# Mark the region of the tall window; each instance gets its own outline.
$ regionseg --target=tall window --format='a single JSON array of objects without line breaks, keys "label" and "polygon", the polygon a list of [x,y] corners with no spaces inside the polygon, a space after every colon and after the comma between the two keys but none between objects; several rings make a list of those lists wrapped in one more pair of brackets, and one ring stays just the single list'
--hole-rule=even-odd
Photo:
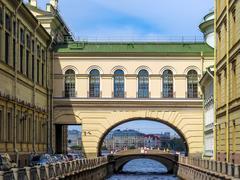
[{"label": "tall window", "polygon": [[26,45],[27,45],[26,48],[26,55],[25,53],[26,59],[26,65],[25,63],[26,67],[25,65],[26,70],[26,74],[28,78],[29,76],[29,65],[30,61],[29,63],[30,56],[31,44],[31,40],[29,35],[27,33],[26,40],[27,38]]},{"label": "tall window", "polygon": [[114,73],[114,97],[119,98],[124,98],[125,91],[124,90],[124,72],[121,70],[116,70]]},{"label": "tall window", "polygon": [[3,115],[3,111],[4,113],[3,108],[0,107],[0,143],[3,139],[4,133],[4,128]]},{"label": "tall window", "polygon": [[23,29],[21,27],[20,32],[20,72],[23,73],[24,58],[24,53],[25,39],[25,34]]},{"label": "tall window", "polygon": [[74,70],[70,69],[66,71],[65,74],[65,97],[75,97],[75,74]]},{"label": "tall window", "polygon": [[42,76],[42,86],[45,86],[45,68],[46,58],[46,54],[44,50],[42,50],[42,74],[41,72]]},{"label": "tall window", "polygon": [[230,93],[231,91],[230,95],[231,94],[230,98],[233,99],[236,97],[237,93],[237,87],[236,89],[237,85],[237,78],[238,80],[236,70],[237,65],[236,61],[237,61],[236,59],[232,61],[231,64],[231,70],[230,81],[231,79],[230,83],[231,85],[231,89]]},{"label": "tall window", "polygon": [[18,143],[21,142],[21,114],[20,110],[17,110],[16,119],[16,134],[17,138],[16,138]]},{"label": "tall window", "polygon": [[188,94],[188,98],[198,98],[198,75],[196,71],[194,70],[190,70],[187,75],[187,85],[188,89],[187,94]]},{"label": "tall window", "polygon": [[138,74],[138,98],[148,98],[149,96],[149,75],[147,70],[141,70]]},{"label": "tall window", "polygon": [[40,62],[41,54],[40,45],[37,45],[37,83],[40,83],[40,70],[41,66],[40,68]]},{"label": "tall window", "polygon": [[35,81],[35,44],[33,39],[32,41],[32,61],[31,65],[32,73],[32,80]]},{"label": "tall window", "polygon": [[28,122],[28,140],[27,138],[28,143],[32,143],[33,141],[33,133],[32,135],[33,128],[32,130],[33,126],[33,124],[32,117],[33,119],[32,115],[29,115],[27,120]]},{"label": "tall window", "polygon": [[12,133],[13,128],[13,124],[12,120],[13,122],[12,114],[12,110],[10,109],[8,113],[7,111],[7,116],[6,129],[7,131],[6,136],[6,140],[10,142],[12,141],[12,137],[13,131]]},{"label": "tall window", "polygon": [[100,97],[100,74],[98,70],[96,69],[92,69],[94,70],[91,70],[89,78],[89,97]]},{"label": "tall window", "polygon": [[[3,34],[2,36],[3,22],[3,8],[1,7],[1,3],[0,5],[0,46],[2,46],[1,42],[2,44],[2,42]],[[1,58],[1,54],[0,56]]]},{"label": "tall window", "polygon": [[165,70],[163,73],[163,97],[166,98],[172,98],[173,96],[173,74],[171,70]]},{"label": "tall window", "polygon": [[11,19],[10,15],[6,14],[5,15],[5,30],[6,28],[5,37],[5,63],[8,64],[10,63],[10,44],[11,28]]},{"label": "tall window", "polygon": [[3,8],[1,7],[1,3],[0,6],[0,27],[2,27],[3,23]]},{"label": "tall window", "polygon": [[40,81],[40,61],[41,60],[37,59],[37,83],[41,82]]},{"label": "tall window", "polygon": [[17,25],[15,20],[14,19],[13,26],[13,33],[12,48],[13,61],[13,65],[14,69],[16,68],[16,48],[17,36],[17,32],[16,34],[17,30]]}]

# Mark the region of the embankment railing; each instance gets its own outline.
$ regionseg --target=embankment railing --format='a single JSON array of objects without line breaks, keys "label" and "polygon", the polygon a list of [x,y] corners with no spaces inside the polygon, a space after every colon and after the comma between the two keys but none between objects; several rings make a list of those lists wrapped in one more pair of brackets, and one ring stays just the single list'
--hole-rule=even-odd
[{"label": "embankment railing", "polygon": [[107,157],[97,157],[99,158],[87,159],[82,159],[65,162],[54,163],[52,164],[41,166],[28,167],[20,168],[14,168],[9,171],[0,171],[0,180],[50,180],[67,177],[81,172],[87,170],[91,170],[108,163]]}]

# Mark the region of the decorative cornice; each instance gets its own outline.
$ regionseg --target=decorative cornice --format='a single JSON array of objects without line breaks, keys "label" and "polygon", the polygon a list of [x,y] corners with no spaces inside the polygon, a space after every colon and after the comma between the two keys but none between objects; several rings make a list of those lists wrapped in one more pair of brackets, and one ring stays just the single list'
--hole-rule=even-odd
[{"label": "decorative cornice", "polygon": [[126,98],[122,99],[106,98],[96,99],[80,98],[68,99],[58,98],[54,98],[54,108],[67,107],[71,108],[75,107],[88,108],[88,107],[95,108],[144,108],[195,108],[202,108],[202,101],[201,99],[197,99],[193,100],[194,99],[178,98],[169,99],[163,98],[140,99],[134,98]]}]

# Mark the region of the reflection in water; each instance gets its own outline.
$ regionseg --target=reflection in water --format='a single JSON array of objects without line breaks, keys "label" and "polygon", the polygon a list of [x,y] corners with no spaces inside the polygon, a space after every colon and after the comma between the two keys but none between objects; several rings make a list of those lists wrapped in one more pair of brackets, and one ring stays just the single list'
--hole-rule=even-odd
[{"label": "reflection in water", "polygon": [[118,174],[116,174],[109,178],[108,180],[177,180],[178,178],[172,175],[165,175],[163,174],[167,172],[167,169],[161,164],[155,161],[147,159],[137,159],[131,161],[124,166],[122,172],[121,172]]}]

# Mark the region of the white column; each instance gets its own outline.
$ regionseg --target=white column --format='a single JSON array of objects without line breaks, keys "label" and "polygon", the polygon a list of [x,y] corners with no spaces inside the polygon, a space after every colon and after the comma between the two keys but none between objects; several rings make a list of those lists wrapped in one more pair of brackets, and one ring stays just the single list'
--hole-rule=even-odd
[{"label": "white column", "polygon": [[29,0],[30,5],[37,7],[37,0]]},{"label": "white column", "polygon": [[58,8],[58,0],[50,0],[50,4],[56,9]]}]

